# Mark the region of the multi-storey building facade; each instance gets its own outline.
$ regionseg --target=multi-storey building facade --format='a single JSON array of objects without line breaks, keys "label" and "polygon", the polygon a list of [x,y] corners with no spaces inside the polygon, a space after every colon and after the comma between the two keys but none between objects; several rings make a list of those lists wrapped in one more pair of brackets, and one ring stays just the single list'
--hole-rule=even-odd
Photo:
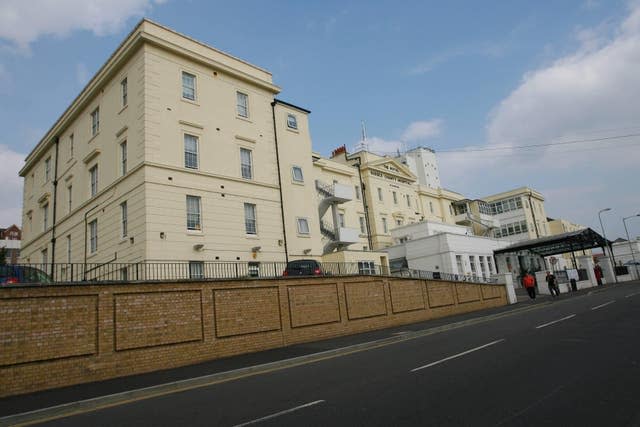
[{"label": "multi-storey building facade", "polygon": [[[20,173],[25,179],[23,212],[24,234],[23,261],[40,263],[69,262],[95,263],[187,260],[193,263],[196,277],[201,261],[283,261],[290,258],[321,258],[358,240],[337,229],[347,239],[334,245],[322,240],[315,167],[312,156],[307,110],[275,99],[279,89],[268,72],[145,19],[128,36],[29,155]],[[385,262],[384,254],[371,253],[356,255],[369,262]],[[332,207],[354,198],[343,194],[343,199],[331,200]],[[331,208],[335,221],[341,220],[338,210]]]},{"label": "multi-storey building facade", "polygon": [[190,261],[197,278],[203,261],[244,261],[254,263],[306,258],[330,261],[388,264],[387,254],[379,251],[395,244],[392,229],[420,222],[467,225],[477,235],[516,241],[548,234],[542,195],[527,187],[473,201],[441,187],[435,152],[421,147],[396,158],[360,151],[350,154],[341,146],[328,159],[312,152],[308,110],[274,98],[280,90],[267,71],[145,19],[138,24],[28,156],[20,174],[24,177],[23,242],[21,261],[37,263],[129,263],[149,261]]}]

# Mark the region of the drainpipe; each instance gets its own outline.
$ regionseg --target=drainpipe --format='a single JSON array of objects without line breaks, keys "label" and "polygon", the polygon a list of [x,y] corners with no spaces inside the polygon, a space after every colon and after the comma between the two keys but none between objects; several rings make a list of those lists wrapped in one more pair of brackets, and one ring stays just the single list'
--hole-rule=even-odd
[{"label": "drainpipe", "polygon": [[283,198],[281,173],[278,144],[277,131],[275,112],[275,107],[276,103],[274,100],[271,104],[272,108],[272,115],[274,131],[274,135],[276,156],[278,179],[278,187],[280,200],[281,212],[281,219],[283,230],[284,244],[285,258],[285,262],[289,263],[288,252],[287,239],[285,219]]},{"label": "drainpipe", "polygon": [[536,238],[537,238],[541,237],[539,235],[538,225],[536,219],[533,205],[531,201],[531,191],[530,189],[528,197],[529,200],[529,204],[531,211],[533,219],[535,231],[536,231]]},{"label": "drainpipe", "polygon": [[373,250],[371,231],[367,201],[366,196],[366,191],[365,186],[362,179],[361,170],[361,156],[351,157],[359,161],[353,166],[357,167],[358,171],[359,179],[364,210],[366,227],[367,231],[367,235],[369,250]]},{"label": "drainpipe", "polygon": [[53,191],[52,220],[51,243],[52,247],[51,252],[51,274],[54,275],[55,259],[56,238],[55,234],[56,224],[57,198],[58,176],[58,171],[59,143],[59,137],[55,136],[55,161],[54,170]]}]

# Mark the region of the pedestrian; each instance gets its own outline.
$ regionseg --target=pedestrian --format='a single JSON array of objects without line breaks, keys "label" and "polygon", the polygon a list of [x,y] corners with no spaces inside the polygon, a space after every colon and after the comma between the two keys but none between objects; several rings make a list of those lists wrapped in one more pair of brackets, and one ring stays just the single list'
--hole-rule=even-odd
[{"label": "pedestrian", "polygon": [[594,273],[597,281],[597,285],[600,286],[602,286],[602,280],[603,274],[602,269],[599,264],[596,264],[594,268]]},{"label": "pedestrian", "polygon": [[546,275],[546,279],[550,293],[553,297],[557,297],[560,293],[557,284],[557,280],[553,274],[547,270]]},{"label": "pedestrian", "polygon": [[535,280],[533,276],[529,273],[526,273],[522,280],[523,285],[527,291],[529,296],[533,300],[535,300],[536,296],[535,289]]}]

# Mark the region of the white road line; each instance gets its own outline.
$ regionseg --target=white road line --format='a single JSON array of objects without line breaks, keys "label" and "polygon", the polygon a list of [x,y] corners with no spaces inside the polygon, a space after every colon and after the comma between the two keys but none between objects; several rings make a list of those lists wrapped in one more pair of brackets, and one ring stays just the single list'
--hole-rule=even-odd
[{"label": "white road line", "polygon": [[473,352],[477,351],[496,344],[505,341],[505,339],[498,339],[500,340],[493,341],[489,343],[463,352],[458,354],[454,355],[448,357],[429,364],[412,369],[410,372],[415,372],[427,368],[434,366],[449,360],[454,359]]},{"label": "white road line", "polygon": [[625,296],[625,298],[627,298],[640,294],[640,292],[634,292],[636,293],[632,293]]},{"label": "white road line", "polygon": [[565,320],[572,318],[576,316],[577,315],[573,314],[556,320],[537,326],[536,325],[536,329],[540,329]]},{"label": "white road line", "polygon": [[258,423],[267,420],[272,419],[285,414],[291,413],[295,411],[325,402],[324,400],[318,400],[289,409],[285,410],[263,417],[244,423],[237,425],[233,427],[241,427]]},{"label": "white road line", "polygon": [[591,310],[595,310],[606,306],[611,304],[615,302],[615,300],[613,300],[608,302],[591,308]]}]

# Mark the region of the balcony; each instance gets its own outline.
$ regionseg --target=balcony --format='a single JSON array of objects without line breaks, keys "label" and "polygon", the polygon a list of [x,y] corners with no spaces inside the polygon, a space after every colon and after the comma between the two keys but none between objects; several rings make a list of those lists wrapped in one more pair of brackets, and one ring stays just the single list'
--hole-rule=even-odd
[{"label": "balcony", "polygon": [[359,241],[359,229],[355,228],[343,227],[333,228],[332,225],[325,222],[321,222],[320,227],[321,232],[326,239],[326,242],[324,246],[324,254],[329,253],[337,249],[343,249]]}]

